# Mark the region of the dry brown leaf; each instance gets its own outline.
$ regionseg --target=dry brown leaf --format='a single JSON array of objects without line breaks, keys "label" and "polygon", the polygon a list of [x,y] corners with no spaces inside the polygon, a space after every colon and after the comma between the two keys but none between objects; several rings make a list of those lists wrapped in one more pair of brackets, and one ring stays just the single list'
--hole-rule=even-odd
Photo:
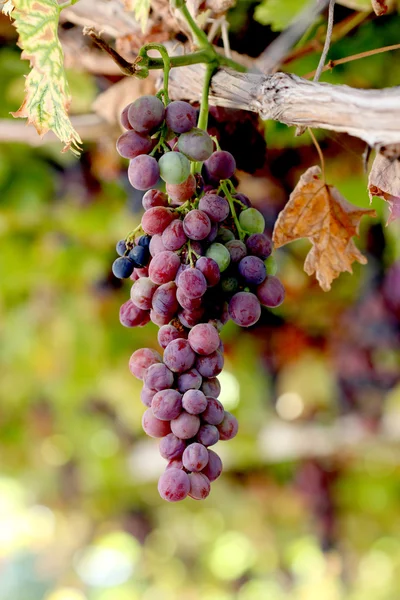
[{"label": "dry brown leaf", "polygon": [[370,199],[374,196],[379,196],[388,202],[390,210],[390,215],[388,219],[387,224],[400,217],[400,159],[391,159],[386,157],[381,154],[377,154],[371,169],[369,177],[368,187]]},{"label": "dry brown leaf", "polygon": [[371,0],[373,10],[377,16],[380,16],[388,12],[389,8],[387,4],[386,0]]},{"label": "dry brown leaf", "polygon": [[316,273],[317,280],[324,291],[329,291],[332,281],[345,271],[352,272],[352,264],[355,260],[362,264],[366,264],[367,260],[356,247],[351,237],[358,234],[360,219],[365,215],[376,216],[375,210],[363,210],[347,202],[335,187],[325,184],[320,178],[321,170],[317,165],[308,169],[301,177],[297,185],[291,194],[288,203],[280,214],[274,227],[273,238],[276,249],[292,241],[306,237],[310,240],[313,246],[306,258],[304,266],[305,272],[309,275]]}]

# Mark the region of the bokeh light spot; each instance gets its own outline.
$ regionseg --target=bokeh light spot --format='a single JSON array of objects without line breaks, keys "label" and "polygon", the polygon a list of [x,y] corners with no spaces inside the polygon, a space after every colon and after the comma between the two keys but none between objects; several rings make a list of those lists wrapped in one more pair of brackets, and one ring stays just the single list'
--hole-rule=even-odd
[{"label": "bokeh light spot", "polygon": [[81,591],[75,588],[67,587],[63,587],[65,588],[60,588],[54,591],[50,592],[50,594],[45,596],[44,600],[87,600],[87,596]]},{"label": "bokeh light spot", "polygon": [[90,445],[95,454],[103,458],[107,458],[112,456],[116,454],[119,448],[119,442],[118,438],[114,432],[109,429],[101,429],[92,436],[90,441]]},{"label": "bokeh light spot", "polygon": [[240,398],[240,386],[239,382],[235,376],[230,372],[226,370],[223,370],[218,377],[221,385],[221,391],[219,399],[224,406],[225,410],[231,410],[235,408],[239,404]]},{"label": "bokeh light spot", "polygon": [[255,556],[253,547],[247,537],[238,532],[231,531],[226,533],[217,540],[214,547],[209,556],[209,567],[215,576],[224,580],[232,580],[241,577],[254,562]]},{"label": "bokeh light spot", "polygon": [[278,397],[276,404],[276,410],[278,414],[282,419],[291,421],[296,419],[302,414],[304,407],[304,403],[302,397],[298,393],[294,392],[287,392]]}]

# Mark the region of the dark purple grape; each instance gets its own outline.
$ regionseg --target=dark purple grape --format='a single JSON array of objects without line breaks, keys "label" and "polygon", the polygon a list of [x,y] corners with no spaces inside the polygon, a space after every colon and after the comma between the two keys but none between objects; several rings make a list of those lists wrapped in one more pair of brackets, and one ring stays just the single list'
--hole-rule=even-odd
[{"label": "dark purple grape", "polygon": [[203,274],[199,269],[195,268],[189,268],[182,272],[179,278],[178,282],[178,286],[186,297],[194,299],[203,296],[207,289],[207,282]]},{"label": "dark purple grape", "polygon": [[246,242],[246,244],[249,254],[256,256],[263,260],[269,257],[272,251],[272,243],[270,239],[266,234],[262,233],[256,233],[251,235],[250,235]]},{"label": "dark purple grape", "polygon": [[244,194],[242,193],[238,193],[234,195],[233,198],[240,201],[245,207],[249,208],[252,206],[251,203],[250,199]]},{"label": "dark purple grape", "polygon": [[160,126],[164,119],[165,111],[163,103],[156,96],[146,95],[139,98],[131,104],[128,110],[128,119],[130,124],[135,131],[142,134],[148,134],[153,132]]},{"label": "dark purple grape", "polygon": [[245,281],[247,283],[251,285],[258,285],[262,283],[266,277],[266,268],[264,262],[259,258],[255,256],[246,256],[239,262],[238,269],[241,276]]},{"label": "dark purple grape", "polygon": [[180,134],[190,131],[196,124],[197,114],[197,110],[188,103],[183,101],[173,101],[166,107],[165,118],[168,128],[174,132]]},{"label": "dark purple grape", "polygon": [[163,192],[159,190],[155,189],[150,189],[143,195],[142,202],[143,207],[146,211],[150,209],[158,206],[167,207],[168,205],[168,200],[167,195]]},{"label": "dark purple grape", "polygon": [[208,424],[205,424],[200,427],[196,437],[196,440],[205,446],[210,446],[216,444],[219,440],[220,437],[219,432],[216,426]]},{"label": "dark purple grape", "polygon": [[200,200],[199,205],[199,209],[206,213],[212,221],[216,222],[216,223],[224,221],[229,215],[230,211],[229,205],[226,199],[221,197],[216,194],[205,194]]},{"label": "dark purple grape", "polygon": [[129,108],[130,108],[132,103],[131,103],[124,108],[121,114],[120,120],[121,124],[125,129],[130,130],[133,128],[129,122],[128,115]]},{"label": "dark purple grape", "polygon": [[[177,339],[170,342],[164,351],[163,360],[170,370],[176,373],[183,373],[192,367],[196,358],[195,354],[190,346],[189,342],[184,339]],[[154,387],[153,385],[148,387]]]},{"label": "dark purple grape", "polygon": [[112,271],[115,277],[122,279],[128,278],[133,272],[135,265],[128,257],[122,256],[115,260],[112,266]]},{"label": "dark purple grape", "polygon": [[145,372],[143,377],[144,385],[149,388],[154,389],[158,391],[164,390],[172,387],[174,380],[173,374],[164,363],[157,363],[150,366]]},{"label": "dark purple grape", "polygon": [[147,235],[143,235],[138,239],[137,243],[138,245],[148,249],[150,245],[151,237],[152,236]]},{"label": "dark purple grape", "polygon": [[242,241],[238,240],[230,240],[225,245],[229,252],[231,258],[231,262],[238,263],[247,255],[247,251],[246,246]]},{"label": "dark purple grape", "polygon": [[187,238],[184,231],[183,222],[178,219],[171,222],[167,227],[162,234],[162,240],[163,244],[167,250],[174,251],[178,250],[187,242]]},{"label": "dark purple grape", "polygon": [[190,480],[188,475],[185,471],[174,468],[168,468],[161,476],[158,483],[158,490],[161,497],[162,498],[167,501],[172,502],[180,501],[184,499],[188,496],[190,489]]},{"label": "dark purple grape", "polygon": [[213,149],[213,142],[208,133],[201,129],[195,128],[179,136],[178,145],[179,151],[193,161],[197,161],[202,162],[211,156]]},{"label": "dark purple grape", "polygon": [[144,154],[143,153],[130,161],[128,169],[128,177],[129,181],[134,188],[138,190],[148,190],[158,183],[160,173],[158,163],[153,157]]},{"label": "dark purple grape", "polygon": [[192,415],[184,411],[175,419],[170,424],[172,432],[181,439],[190,439],[195,437],[200,427],[200,419],[197,415]]},{"label": "dark purple grape", "polygon": [[152,299],[157,287],[148,277],[144,277],[137,280],[132,287],[131,292],[131,299],[134,305],[143,310],[150,310],[152,307]]},{"label": "dark purple grape", "polygon": [[149,209],[142,215],[141,225],[143,229],[148,235],[152,236],[156,234],[162,234],[166,228],[176,217],[175,213],[170,209],[161,206],[157,206]]},{"label": "dark purple grape", "polygon": [[202,384],[201,389],[206,396],[211,396],[217,399],[220,394],[221,388],[219,381],[216,377],[211,377],[213,378],[207,378],[203,379],[203,383]]},{"label": "dark purple grape", "polygon": [[223,421],[217,425],[219,435],[219,439],[225,441],[229,440],[235,437],[238,431],[238,422],[236,418],[229,412],[225,411]]},{"label": "dark purple grape", "polygon": [[189,333],[188,338],[189,344],[196,353],[202,355],[210,355],[218,349],[220,342],[220,338],[217,329],[212,325],[208,323],[201,323],[193,327]]},{"label": "dark purple grape", "polygon": [[229,315],[235,323],[243,327],[248,327],[254,325],[259,319],[261,315],[261,309],[259,300],[254,294],[247,292],[238,292],[231,298],[229,305]]},{"label": "dark purple grape", "polygon": [[186,392],[190,390],[198,390],[202,384],[202,378],[196,369],[193,368],[179,375],[177,381],[177,387],[180,392],[184,394]]},{"label": "dark purple grape", "polygon": [[196,269],[200,270],[204,276],[206,280],[208,287],[212,287],[218,284],[220,280],[220,273],[218,265],[213,259],[207,257],[201,256],[196,262]]},{"label": "dark purple grape", "polygon": [[189,211],[183,221],[184,231],[188,238],[192,240],[202,240],[206,238],[209,234],[211,230],[211,223],[209,218],[207,214],[200,210],[196,209]]},{"label": "dark purple grape", "polygon": [[168,344],[175,339],[184,338],[185,334],[172,325],[168,324],[169,325],[164,325],[159,329],[158,334],[158,343],[164,350]]},{"label": "dark purple grape", "polygon": [[182,458],[183,466],[189,471],[194,472],[198,472],[202,471],[207,464],[209,458],[207,449],[201,443],[195,442],[186,447],[183,453]]},{"label": "dark purple grape", "polygon": [[210,481],[214,481],[221,475],[222,471],[222,462],[219,456],[212,450],[208,450],[209,459],[207,465],[202,471],[202,472]]},{"label": "dark purple grape", "polygon": [[148,436],[156,438],[161,438],[167,435],[171,432],[170,422],[166,421],[162,421],[156,418],[152,412],[151,407],[144,412],[142,419],[142,425],[143,429]]},{"label": "dark purple grape", "polygon": [[203,421],[211,425],[219,425],[223,421],[224,417],[224,410],[223,406],[220,401],[215,398],[211,397],[207,397],[207,407],[201,416]]},{"label": "dark purple grape", "polygon": [[172,281],[165,284],[159,286],[155,292],[152,299],[152,307],[156,313],[163,316],[168,317],[172,319],[174,315],[177,311],[179,307],[178,302],[176,298],[176,290],[177,288],[175,282]]},{"label": "dark purple grape", "polygon": [[206,410],[208,402],[206,396],[200,390],[196,389],[190,389],[185,392],[182,398],[182,405],[183,409],[190,414],[196,415],[202,413]]},{"label": "dark purple grape", "polygon": [[208,244],[212,243],[217,237],[218,231],[218,227],[217,223],[213,222],[211,222],[211,229],[209,234],[204,240],[205,243]]},{"label": "dark purple grape", "polygon": [[234,158],[230,152],[224,151],[216,151],[206,160],[205,165],[210,177],[218,181],[228,179],[234,174],[236,167],[236,163]]},{"label": "dark purple grape", "polygon": [[195,367],[203,377],[210,378],[214,377],[220,374],[223,368],[224,360],[222,354],[218,351],[217,351],[207,356],[198,356],[196,362]]},{"label": "dark purple grape", "polygon": [[169,421],[177,417],[182,412],[182,395],[177,391],[173,389],[163,389],[155,394],[152,400],[151,407],[153,414],[159,419]]},{"label": "dark purple grape", "polygon": [[266,307],[274,308],[280,305],[284,301],[285,295],[285,288],[277,277],[273,276],[267,276],[263,282],[258,286],[256,291],[258,300]]},{"label": "dark purple grape", "polygon": [[174,280],[181,261],[177,255],[170,251],[163,251],[154,256],[151,261],[149,267],[149,276],[152,281],[160,285]]},{"label": "dark purple grape", "polygon": [[[395,261],[390,267],[386,273],[382,289],[384,298],[386,303],[390,309],[392,311],[400,316],[400,261]],[[392,218],[393,216],[393,210],[392,212]]]},{"label": "dark purple grape", "polygon": [[122,134],[118,139],[116,145],[116,149],[121,156],[128,159],[132,159],[140,155],[144,155],[150,153],[154,146],[154,141],[148,137],[142,136],[133,130],[129,130]]},{"label": "dark purple grape", "polygon": [[151,406],[152,399],[157,392],[158,391],[145,387],[143,387],[140,394],[141,400],[144,405],[148,407],[152,407]]},{"label": "dark purple grape", "polygon": [[238,279],[232,276],[226,276],[222,278],[221,283],[221,288],[224,293],[229,295],[234,293],[238,291],[239,285]]},{"label": "dark purple grape", "polygon": [[[186,446],[184,441],[176,437],[173,433],[170,433],[160,441],[159,448],[160,455],[167,460],[172,460],[177,458],[181,458]],[[169,464],[167,468],[172,468]]]},{"label": "dark purple grape", "polygon": [[162,358],[158,352],[152,349],[148,348],[141,348],[136,351],[131,355],[129,363],[129,368],[132,374],[138,379],[142,380],[144,375],[148,368],[154,364],[162,362]]},{"label": "dark purple grape", "polygon": [[134,263],[135,267],[143,268],[147,265],[149,258],[149,252],[148,248],[139,245],[135,245],[129,252],[128,256],[130,260]]},{"label": "dark purple grape", "polygon": [[120,323],[125,327],[136,327],[141,325],[147,323],[149,319],[147,311],[142,310],[133,304],[131,300],[129,300],[122,305],[121,304],[119,315]]},{"label": "dark purple grape", "polygon": [[120,240],[117,242],[116,249],[117,253],[119,256],[123,256],[125,253],[127,249],[125,240]]}]

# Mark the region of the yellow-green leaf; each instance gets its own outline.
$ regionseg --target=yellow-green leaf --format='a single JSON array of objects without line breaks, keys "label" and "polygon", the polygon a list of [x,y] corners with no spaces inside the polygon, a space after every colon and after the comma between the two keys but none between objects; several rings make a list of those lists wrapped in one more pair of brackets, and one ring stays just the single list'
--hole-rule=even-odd
[{"label": "yellow-green leaf", "polygon": [[[58,24],[60,8],[56,0],[13,0],[13,8],[11,16],[19,35],[18,45],[23,49],[21,57],[30,61],[31,70],[26,79],[25,88],[25,98],[19,110],[13,113],[14,117],[28,118],[28,122],[33,124],[41,137],[51,129],[65,145],[64,151],[70,149],[74,154],[79,154],[81,141],[80,136],[73,127],[68,115],[68,110],[71,99],[64,68],[63,52],[58,36]],[[11,2],[7,2],[3,8],[9,10]]]},{"label": "yellow-green leaf", "polygon": [[137,21],[141,24],[142,31],[144,32],[146,28],[149,16],[151,0],[124,0],[125,8],[133,12]]},{"label": "yellow-green leaf", "polygon": [[14,9],[14,5],[12,0],[5,0],[3,3],[2,11],[5,15],[10,16],[13,9]]}]

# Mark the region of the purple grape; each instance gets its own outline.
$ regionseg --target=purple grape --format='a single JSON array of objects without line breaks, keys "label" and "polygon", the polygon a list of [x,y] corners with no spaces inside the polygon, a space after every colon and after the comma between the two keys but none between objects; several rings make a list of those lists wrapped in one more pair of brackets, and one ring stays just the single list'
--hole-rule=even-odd
[{"label": "purple grape", "polygon": [[[189,343],[186,339],[177,339],[170,342],[164,351],[163,360],[170,370],[177,373],[183,373],[192,367],[196,357]],[[153,385],[148,387],[154,387]]]},{"label": "purple grape", "polygon": [[138,156],[150,153],[154,146],[154,141],[148,137],[142,136],[133,130],[129,130],[122,134],[118,139],[116,145],[116,149],[121,156],[128,159],[132,159]]},{"label": "purple grape", "polygon": [[166,283],[173,282],[180,264],[179,256],[170,251],[163,251],[154,256],[151,261],[149,267],[149,276],[152,281],[160,285]]},{"label": "purple grape", "polygon": [[215,194],[205,194],[200,200],[199,205],[199,209],[206,213],[210,219],[216,223],[223,221],[229,216],[230,210],[229,205],[226,199],[219,196]]},{"label": "purple grape", "polygon": [[152,303],[152,307],[156,313],[163,316],[172,318],[178,309],[179,306],[176,297],[176,293],[177,287],[175,282],[171,281],[167,283],[159,286],[156,290],[153,296]]},{"label": "purple grape", "polygon": [[178,285],[177,294],[177,298],[180,305],[185,309],[191,311],[191,310],[195,310],[200,308],[202,304],[201,298],[190,298],[185,295],[180,287]]},{"label": "purple grape", "polygon": [[224,417],[224,410],[223,406],[220,401],[215,398],[207,397],[207,407],[201,416],[203,420],[207,423],[211,425],[219,425],[223,421]]},{"label": "purple grape", "polygon": [[196,437],[196,440],[205,446],[210,446],[215,444],[219,441],[220,437],[219,432],[216,426],[209,424],[205,424],[200,427]]},{"label": "purple grape", "polygon": [[188,471],[195,472],[200,472],[207,465],[208,461],[208,451],[201,443],[195,442],[186,447],[183,453],[182,458],[183,465]]},{"label": "purple grape", "polygon": [[189,131],[196,125],[197,115],[196,109],[186,102],[182,101],[173,101],[166,107],[165,116],[166,123],[169,129],[176,133],[181,134]]},{"label": "purple grape", "polygon": [[274,308],[280,305],[284,301],[285,295],[285,289],[280,281],[277,277],[273,276],[267,276],[263,282],[258,286],[256,291],[258,300],[266,307]]},{"label": "purple grape", "polygon": [[141,325],[148,321],[148,315],[147,311],[142,310],[133,304],[131,300],[127,300],[120,308],[119,316],[120,322],[124,327],[136,327]]},{"label": "purple grape", "polygon": [[143,429],[148,436],[156,438],[161,438],[167,435],[171,432],[170,421],[162,421],[156,418],[152,411],[149,407],[144,413],[142,419],[142,425]]},{"label": "purple grape", "polygon": [[196,415],[202,413],[206,410],[208,403],[207,399],[203,392],[197,389],[190,389],[185,392],[182,398],[182,405],[183,409],[190,414]]},{"label": "purple grape", "polygon": [[209,479],[202,473],[197,472],[189,473],[190,486],[190,490],[188,495],[192,498],[196,500],[201,500],[205,499],[209,495],[211,487]]},{"label": "purple grape", "polygon": [[245,256],[239,263],[238,268],[240,275],[244,278],[245,282],[251,285],[258,285],[262,283],[266,277],[266,268],[264,262],[259,258],[255,256]]},{"label": "purple grape", "polygon": [[202,323],[197,325],[189,332],[188,339],[190,345],[197,354],[204,355],[209,355],[216,351],[220,342],[220,338],[218,332],[214,326],[208,323]]},{"label": "purple grape", "polygon": [[213,378],[208,378],[204,379],[202,384],[201,389],[206,396],[211,396],[217,399],[220,394],[221,388],[221,386],[219,380],[215,377],[211,377]]},{"label": "purple grape", "polygon": [[167,250],[174,251],[179,249],[187,242],[187,238],[184,232],[183,222],[179,219],[171,222],[162,234],[162,240],[163,244]]},{"label": "purple grape", "polygon": [[202,471],[202,472],[211,482],[216,480],[220,476],[222,472],[222,462],[219,456],[212,450],[208,450],[209,459],[207,465]]},{"label": "purple grape", "polygon": [[236,167],[236,163],[234,158],[230,152],[224,151],[215,151],[205,163],[206,168],[209,175],[214,179],[218,181],[228,179],[234,174]]},{"label": "purple grape", "polygon": [[218,284],[220,280],[220,273],[218,265],[213,259],[203,256],[197,260],[196,265],[196,269],[200,270],[203,274],[206,280],[208,287],[212,287]]},{"label": "purple grape", "polygon": [[180,457],[170,460],[165,469],[166,470],[173,468],[182,470],[183,468],[183,463],[181,457]]},{"label": "purple grape", "polygon": [[148,407],[151,407],[151,402],[153,397],[157,392],[158,391],[145,387],[143,387],[140,394],[141,400],[144,405]]},{"label": "purple grape", "polygon": [[137,280],[132,287],[131,292],[131,299],[134,305],[143,310],[150,310],[152,306],[152,299],[154,294],[157,289],[157,285],[151,281],[148,277],[144,277]]},{"label": "purple grape", "polygon": [[162,206],[157,206],[145,211],[142,217],[141,225],[146,234],[152,236],[156,234],[162,234],[168,225],[176,218],[176,214],[172,210]]},{"label": "purple grape", "polygon": [[250,235],[246,242],[246,245],[249,253],[260,258],[260,259],[264,260],[270,256],[272,251],[272,243],[270,239],[266,234],[262,233],[255,233]]},{"label": "purple grape", "polygon": [[217,237],[218,231],[218,227],[217,223],[213,222],[211,222],[211,229],[209,235],[204,239],[204,243],[208,244],[213,242]]},{"label": "purple grape", "polygon": [[[193,368],[179,375],[177,381],[177,387],[180,392],[184,393],[190,390],[198,390],[202,383],[202,378],[196,369]],[[190,410],[186,412],[191,412]]]},{"label": "purple grape", "polygon": [[162,235],[160,234],[156,234],[151,237],[149,248],[151,256],[153,257],[162,252],[166,250],[167,250],[164,245],[162,239]]},{"label": "purple grape", "polygon": [[235,437],[238,431],[238,422],[236,418],[229,412],[225,411],[223,421],[217,425],[219,435],[219,439],[224,441],[229,440]]},{"label": "purple grape", "polygon": [[192,299],[199,298],[204,295],[207,289],[207,282],[203,274],[199,269],[195,268],[189,268],[184,271],[181,274],[178,281],[178,286],[182,291],[185,296]]},{"label": "purple grape", "polygon": [[118,258],[113,262],[112,269],[114,276],[120,279],[124,279],[129,277],[133,272],[135,266],[134,262],[127,257],[123,256]]},{"label": "purple grape", "polygon": [[121,114],[120,120],[121,124],[125,129],[130,130],[132,129],[132,127],[128,119],[128,115],[129,107],[130,109],[132,103],[128,104],[123,110]]},{"label": "purple grape", "polygon": [[202,319],[205,312],[205,307],[201,307],[193,310],[182,309],[184,310],[179,311],[178,316],[179,320],[183,326],[189,329],[200,323],[201,319]]},{"label": "purple grape", "polygon": [[139,98],[131,104],[128,110],[128,119],[130,124],[135,131],[139,133],[146,134],[152,133],[160,126],[164,119],[165,111],[163,103],[156,96],[146,95]]},{"label": "purple grape", "polygon": [[[184,441],[176,437],[173,433],[170,433],[160,440],[159,449],[160,455],[165,459],[170,461],[177,458],[181,458],[186,446]],[[172,466],[168,465],[167,468],[171,468]]]},{"label": "purple grape", "polygon": [[175,339],[183,338],[186,336],[174,326],[167,324],[169,325],[164,325],[159,329],[158,334],[158,343],[164,350],[168,344]]},{"label": "purple grape", "polygon": [[209,234],[211,230],[211,223],[208,216],[205,212],[195,209],[188,212],[183,221],[184,232],[189,239],[194,240],[202,240],[206,238]]},{"label": "purple grape", "polygon": [[190,480],[188,475],[185,471],[174,468],[169,468],[160,476],[158,483],[158,490],[161,497],[165,500],[171,502],[175,502],[183,500],[188,496],[190,489]]},{"label": "purple grape", "polygon": [[203,162],[211,156],[213,149],[213,142],[208,133],[201,129],[197,128],[194,128],[189,131],[179,136],[178,143],[178,147],[180,152],[188,157],[192,161]]},{"label": "purple grape", "polygon": [[[384,280],[382,290],[385,301],[387,305],[395,314],[400,313],[400,261],[395,261],[390,267],[387,271]],[[392,219],[393,217],[393,210],[392,212]]]},{"label": "purple grape", "polygon": [[231,259],[231,263],[239,263],[247,255],[247,251],[246,246],[242,241],[238,240],[230,240],[225,245],[229,252]]},{"label": "purple grape", "polygon": [[178,184],[174,184],[166,183],[166,190],[170,198],[173,205],[178,206],[182,204],[189,199],[195,194],[196,190],[196,179],[191,173],[188,178],[182,183]]},{"label": "purple grape", "polygon": [[152,349],[148,348],[142,348],[135,351],[131,356],[129,362],[129,368],[132,374],[137,378],[141,380],[143,379],[145,373],[149,367],[155,364],[162,362],[162,358],[158,352]]},{"label": "purple grape", "polygon": [[171,320],[170,315],[166,316],[162,315],[158,313],[153,309],[151,309],[150,314],[150,320],[159,327],[169,324],[170,320]]},{"label": "purple grape", "polygon": [[155,189],[150,189],[143,195],[142,202],[143,209],[147,211],[152,208],[160,206],[164,207],[168,207],[168,200],[167,195],[163,192],[159,190]]},{"label": "purple grape", "polygon": [[240,201],[244,206],[249,208],[250,207],[252,206],[251,203],[250,199],[244,194],[242,193],[238,193],[234,195],[233,194],[233,198]]},{"label": "purple grape", "polygon": [[143,378],[144,384],[147,387],[159,391],[164,390],[170,388],[173,384],[174,380],[173,373],[169,370],[165,364],[161,363],[157,363],[150,366],[145,373]]},{"label": "purple grape", "polygon": [[131,185],[138,190],[148,190],[154,186],[158,181],[160,174],[158,163],[153,157],[144,154],[143,153],[130,161],[128,169],[128,178]]},{"label": "purple grape", "polygon": [[229,315],[235,323],[243,327],[248,327],[254,325],[259,319],[261,315],[261,309],[259,300],[254,294],[246,292],[238,292],[231,298],[229,305]]},{"label": "purple grape", "polygon": [[170,422],[171,429],[174,434],[181,439],[190,439],[195,437],[200,427],[200,419],[197,415],[192,415],[184,411],[176,418]]},{"label": "purple grape", "polygon": [[198,356],[196,362],[195,367],[203,377],[211,378],[216,376],[222,372],[224,361],[222,354],[217,351],[207,356]]},{"label": "purple grape", "polygon": [[182,395],[177,391],[173,389],[163,389],[155,394],[152,400],[151,406],[154,416],[161,420],[165,420],[169,421],[177,417],[182,412]]},{"label": "purple grape", "polygon": [[127,250],[127,248],[125,240],[119,240],[116,245],[116,249],[117,253],[119,256],[123,256]]}]

